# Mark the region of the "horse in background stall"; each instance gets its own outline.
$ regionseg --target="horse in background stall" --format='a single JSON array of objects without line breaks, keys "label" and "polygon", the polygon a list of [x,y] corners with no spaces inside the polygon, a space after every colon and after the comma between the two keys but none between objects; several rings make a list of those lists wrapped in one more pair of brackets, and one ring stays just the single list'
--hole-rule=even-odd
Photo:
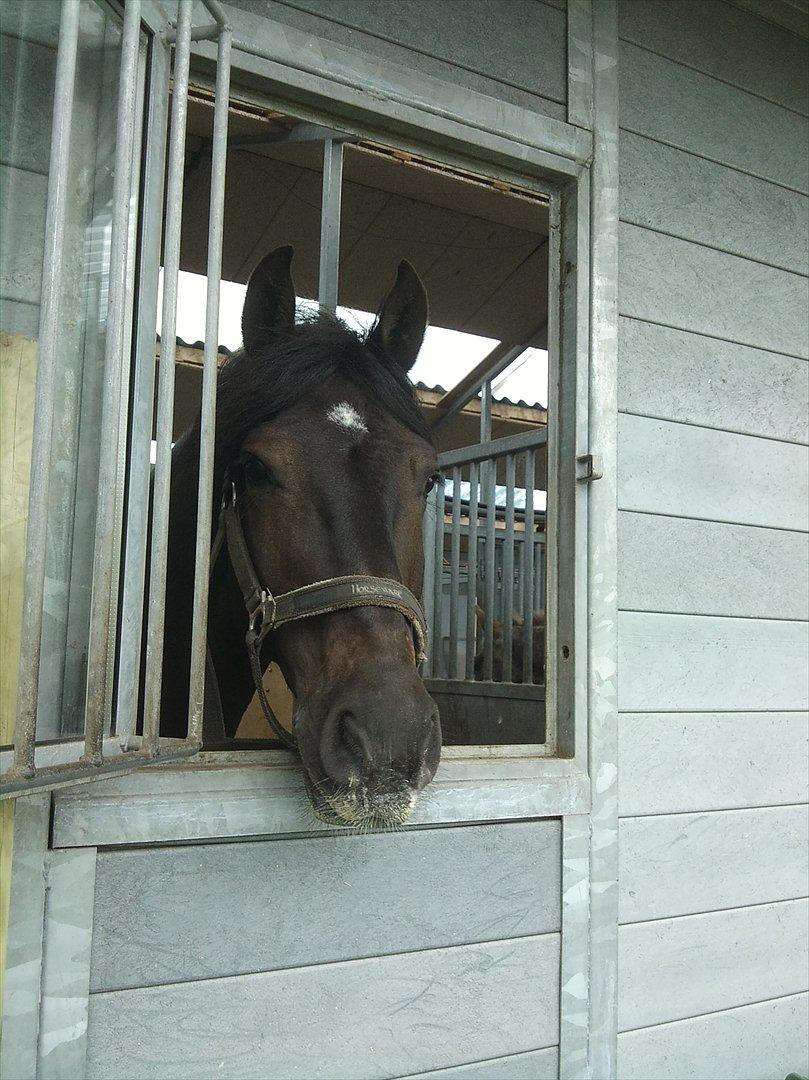
[{"label": "horse in background stall", "polygon": [[[536,684],[545,684],[545,633],[546,621],[544,612],[534,612],[532,624],[533,641],[532,660],[532,677],[528,682]],[[524,683],[524,662],[525,621],[522,615],[512,611],[512,663],[511,682]],[[502,620],[494,619],[493,624],[493,653],[492,682],[503,682],[504,624]],[[484,632],[485,612],[476,604],[476,617],[477,629],[475,667],[475,681],[484,681]]]}]

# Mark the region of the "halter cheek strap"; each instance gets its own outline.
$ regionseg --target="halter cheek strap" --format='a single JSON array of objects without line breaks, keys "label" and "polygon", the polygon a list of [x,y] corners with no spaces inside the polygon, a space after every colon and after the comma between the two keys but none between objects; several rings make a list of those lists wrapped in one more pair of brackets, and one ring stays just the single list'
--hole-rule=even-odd
[{"label": "halter cheek strap", "polygon": [[[242,594],[248,618],[248,627],[245,638],[252,674],[260,704],[271,729],[286,746],[295,748],[295,738],[280,724],[266,697],[260,660],[261,645],[270,632],[288,623],[305,618],[366,606],[383,607],[398,611],[410,624],[413,632],[416,664],[427,659],[427,627],[419,601],[402,583],[392,579],[363,575],[353,575],[330,578],[275,596],[259,582],[248,548],[238,513],[235,482],[226,486],[217,534],[212,549],[211,567],[225,544]],[[214,701],[218,701],[218,686]]]}]

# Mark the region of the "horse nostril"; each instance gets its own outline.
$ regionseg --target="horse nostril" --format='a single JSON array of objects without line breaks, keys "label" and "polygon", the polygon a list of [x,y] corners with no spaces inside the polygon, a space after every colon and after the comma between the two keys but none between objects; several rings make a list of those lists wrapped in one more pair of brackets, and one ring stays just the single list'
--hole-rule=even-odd
[{"label": "horse nostril", "polygon": [[339,718],[337,727],[338,739],[344,749],[353,760],[359,764],[366,767],[372,764],[373,757],[368,737],[351,712],[344,712]]}]

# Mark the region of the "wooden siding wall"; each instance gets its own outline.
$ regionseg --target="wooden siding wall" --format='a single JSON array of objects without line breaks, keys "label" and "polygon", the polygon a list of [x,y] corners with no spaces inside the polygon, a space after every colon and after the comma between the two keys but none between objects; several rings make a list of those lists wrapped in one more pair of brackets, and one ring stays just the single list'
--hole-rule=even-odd
[{"label": "wooden siding wall", "polygon": [[50,121],[56,53],[52,46],[36,40],[25,40],[2,33],[0,37],[0,94],[7,105],[0,114],[0,142],[4,150],[0,167],[0,323],[3,330],[36,339],[38,329],[50,141]]},{"label": "wooden siding wall", "polygon": [[[353,836],[346,835],[99,851],[95,876],[87,1077],[230,1077],[339,1078],[408,1076],[513,1077],[549,1078],[558,1076],[561,832],[559,821],[534,821]],[[137,927],[137,933],[121,934],[122,924]]]},{"label": "wooden siding wall", "polygon": [[566,0],[508,0],[509,18],[503,18],[501,6],[484,0],[466,0],[441,3],[427,0],[230,0],[231,6],[260,15],[344,46],[362,50],[366,54],[562,120],[566,120]]},{"label": "wooden siding wall", "polygon": [[778,1077],[807,1070],[807,573],[807,162],[807,46],[799,37],[721,0],[619,0],[621,155],[619,434],[619,626],[620,788],[619,1077],[638,1078]]}]

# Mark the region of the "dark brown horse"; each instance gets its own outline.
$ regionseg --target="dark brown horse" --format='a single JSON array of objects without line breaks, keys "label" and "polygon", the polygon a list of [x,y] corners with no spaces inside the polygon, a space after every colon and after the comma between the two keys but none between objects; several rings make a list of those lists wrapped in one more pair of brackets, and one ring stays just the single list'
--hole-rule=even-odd
[{"label": "dark brown horse", "polygon": [[[266,257],[250,278],[242,316],[244,349],[229,359],[219,376],[215,458],[216,503],[226,475],[236,483],[242,527],[259,580],[277,595],[328,578],[359,574],[395,579],[420,596],[423,568],[421,529],[425,497],[435,481],[436,457],[407,373],[417,357],[426,327],[428,300],[413,268],[405,261],[369,335],[359,336],[334,317],[321,315],[296,324],[290,248],[281,248]],[[262,651],[262,665],[276,661],[296,699],[294,725],[309,795],[318,815],[341,824],[397,824],[406,818],[439,764],[441,737],[437,711],[417,672],[412,627],[399,611],[365,606],[304,619],[271,632]],[[187,707],[199,421],[176,444],[173,461],[162,717],[163,734],[183,734]],[[244,642],[248,616],[229,560],[225,552],[216,560],[211,579],[208,637],[228,736],[232,736],[255,691]]]}]

